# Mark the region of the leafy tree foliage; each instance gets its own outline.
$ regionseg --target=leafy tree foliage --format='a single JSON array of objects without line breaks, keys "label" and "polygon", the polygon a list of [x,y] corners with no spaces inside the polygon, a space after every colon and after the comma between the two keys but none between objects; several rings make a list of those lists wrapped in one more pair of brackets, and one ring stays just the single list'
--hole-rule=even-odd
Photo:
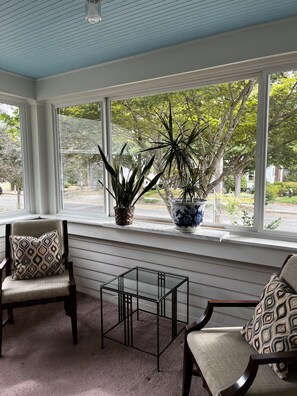
[{"label": "leafy tree foliage", "polygon": [[[199,135],[196,145],[200,152],[200,156],[204,164],[201,168],[199,179],[208,194],[215,189],[219,192],[223,180],[232,175],[235,181],[235,196],[240,195],[240,183],[242,175],[255,169],[256,135],[258,99],[258,86],[256,78],[248,80],[228,83],[171,93],[112,102],[112,114],[113,122],[120,125],[126,130],[125,137],[130,144],[139,146],[140,150],[146,149],[154,141],[160,141],[163,132],[160,120],[168,115],[170,102],[177,126],[187,124],[189,132],[197,122],[202,127],[207,126],[203,133]],[[297,95],[296,91],[297,79],[297,72],[290,72],[272,76],[273,83],[270,96],[269,140],[268,163],[287,168],[292,172],[296,172],[297,122]],[[169,201],[172,196],[172,192],[168,186],[170,181],[165,172],[162,178],[164,189],[163,198],[169,208]],[[160,171],[162,166],[162,152],[156,153],[155,172]],[[115,133],[114,141],[118,140]]]},{"label": "leafy tree foliage", "polygon": [[64,183],[75,184],[82,186],[92,184],[92,180],[97,180],[99,170],[97,165],[99,162],[99,156],[97,148],[98,140],[102,139],[101,116],[100,104],[96,102],[94,103],[67,107],[59,109],[59,114],[58,118],[60,131],[60,151],[62,156],[63,164]]},{"label": "leafy tree foliage", "polygon": [[269,131],[269,137],[268,164],[272,164],[289,170],[296,171],[297,167],[297,82],[297,72],[288,72],[284,73],[279,73],[272,76],[272,85],[270,95]]},{"label": "leafy tree foliage", "polygon": [[[160,141],[163,127],[160,120],[167,115],[171,103],[173,116],[177,125],[184,125],[190,132],[197,123],[203,130],[194,144],[199,151],[203,166],[199,177],[207,193],[219,189],[225,179],[231,176],[235,178],[235,192],[240,193],[240,182],[242,174],[255,168],[256,132],[258,97],[258,86],[256,78],[247,80],[221,84],[183,91],[114,101],[112,103],[112,117],[113,149],[115,154],[119,152],[121,147],[126,143],[130,153],[136,156],[139,151],[149,148],[153,141]],[[95,178],[101,177],[103,171],[96,166],[100,160],[97,150],[98,143],[102,143],[101,116],[101,106],[99,102],[71,106],[59,109],[59,121],[63,131],[60,145],[68,181],[72,183],[90,183],[92,171],[97,167]],[[271,79],[269,114],[268,165],[272,164],[286,169],[285,179],[296,180],[297,168],[297,71],[272,74]],[[9,181],[12,187],[17,189],[19,196],[23,186],[19,108],[14,108],[13,112],[6,110],[3,106],[0,110],[0,178]],[[168,175],[165,171],[162,177],[163,189],[158,191],[168,206],[172,194]],[[162,151],[155,152],[154,173],[159,173],[163,168]]]},{"label": "leafy tree foliage", "polygon": [[20,195],[23,188],[22,162],[21,139],[20,129],[19,108],[14,108],[13,113],[1,113],[0,116],[0,179],[4,180],[10,183],[12,189],[17,189],[18,208],[20,208]]},{"label": "leafy tree foliage", "polygon": [[[177,126],[186,124],[189,132],[198,124],[203,132],[193,144],[200,155],[202,164],[199,177],[200,183],[206,195],[213,191],[228,175],[233,175],[240,170],[243,171],[249,167],[254,166],[255,150],[257,94],[257,83],[254,79],[234,83],[224,84],[179,92],[148,97],[129,99],[112,103],[112,109],[113,121],[124,127],[127,131],[127,137],[142,150],[146,149],[154,142],[162,140],[163,126],[161,120],[168,116],[169,102],[172,108],[173,117]],[[168,208],[172,193],[168,175],[165,171],[161,181],[164,187],[163,198]],[[162,171],[163,162],[163,151],[156,153],[155,168],[156,172]],[[179,133],[177,127],[175,133]]]},{"label": "leafy tree foliage", "polygon": [[97,121],[101,119],[101,107],[99,102],[94,102],[92,103],[88,103],[79,105],[79,106],[75,105],[62,108],[59,109],[59,114],[61,114],[67,116],[71,116],[72,118],[76,118],[92,120],[97,120]]}]

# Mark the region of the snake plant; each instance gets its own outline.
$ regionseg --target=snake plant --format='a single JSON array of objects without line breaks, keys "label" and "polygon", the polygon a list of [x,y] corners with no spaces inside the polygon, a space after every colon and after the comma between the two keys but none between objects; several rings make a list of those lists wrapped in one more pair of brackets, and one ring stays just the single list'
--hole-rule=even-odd
[{"label": "snake plant", "polygon": [[133,161],[129,164],[130,170],[126,172],[128,166],[124,166],[124,154],[127,144],[125,144],[122,148],[118,157],[116,157],[111,163],[106,157],[101,147],[98,145],[99,150],[104,166],[110,177],[111,185],[112,189],[108,188],[100,179],[99,182],[108,192],[114,199],[118,208],[129,208],[134,207],[136,203],[142,196],[156,185],[163,172],[158,173],[145,187],[144,183],[152,168],[155,157],[153,156],[142,166],[139,160],[137,162]]}]

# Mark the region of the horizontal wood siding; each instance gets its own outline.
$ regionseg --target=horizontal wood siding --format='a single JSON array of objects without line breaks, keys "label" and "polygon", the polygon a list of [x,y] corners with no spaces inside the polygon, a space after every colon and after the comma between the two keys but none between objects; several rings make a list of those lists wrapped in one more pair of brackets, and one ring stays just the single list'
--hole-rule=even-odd
[{"label": "horizontal wood siding", "polygon": [[[202,314],[207,304],[208,299],[258,299],[263,287],[272,273],[278,272],[284,257],[290,252],[283,249],[262,247],[257,247],[237,244],[211,243],[200,241],[192,241],[194,247],[191,253],[182,253],[173,240],[169,249],[171,239],[164,240],[164,248],[160,248],[161,243],[157,244],[157,248],[152,246],[152,241],[156,241],[155,237],[147,236],[136,241],[133,233],[129,234],[133,243],[121,240],[122,235],[116,229],[113,235],[110,230],[105,234],[109,237],[105,239],[97,235],[92,237],[84,233],[84,229],[91,233],[96,232],[93,227],[89,228],[76,226],[73,233],[69,234],[70,256],[74,263],[75,275],[79,291],[99,298],[100,285],[110,280],[114,277],[134,267],[139,266],[170,273],[189,276],[190,284],[190,322]],[[253,308],[224,308],[214,314],[211,325],[242,325],[252,314]],[[186,311],[186,295],[184,289],[178,295],[178,317],[184,320]],[[0,230],[0,259],[4,259],[4,226]],[[116,297],[106,293],[105,298],[116,302]],[[220,249],[224,258],[218,258]],[[147,309],[154,309],[154,307],[145,305]],[[190,241],[186,241],[189,247]]]},{"label": "horizontal wood siding", "polygon": [[[179,253],[164,249],[156,249],[130,244],[108,241],[100,239],[70,236],[70,256],[74,262],[76,279],[79,290],[99,298],[100,285],[110,280],[114,277],[136,266],[182,275],[190,276],[190,316],[192,321],[201,315],[207,304],[207,300],[212,298],[219,299],[253,299],[258,298],[264,285],[275,270],[275,267],[263,266],[229,260],[221,260],[211,257]],[[234,309],[227,308],[220,311],[213,316],[213,324],[231,325],[240,325],[251,316],[253,310],[248,308]],[[185,316],[185,293],[180,293],[179,298],[181,302],[178,306],[179,313],[181,318]]]}]

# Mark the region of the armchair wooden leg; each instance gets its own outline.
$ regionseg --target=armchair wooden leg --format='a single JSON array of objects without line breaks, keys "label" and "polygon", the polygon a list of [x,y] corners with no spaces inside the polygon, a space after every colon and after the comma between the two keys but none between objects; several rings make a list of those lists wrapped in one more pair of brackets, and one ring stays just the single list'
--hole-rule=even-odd
[{"label": "armchair wooden leg", "polygon": [[1,323],[0,328],[0,358],[2,355],[2,333],[3,323],[2,325],[3,320],[2,309],[0,306],[0,318],[1,322],[0,325]]},{"label": "armchair wooden leg", "polygon": [[77,333],[77,321],[76,314],[74,318],[72,315],[71,319],[72,325],[73,343],[75,346],[78,342]]},{"label": "armchair wooden leg", "polygon": [[70,293],[70,310],[71,322],[72,328],[73,342],[74,346],[78,342],[77,335],[77,307],[76,294],[76,290]]},{"label": "armchair wooden leg", "polygon": [[10,306],[7,310],[8,316],[8,323],[10,324],[14,324],[13,314],[13,310]]},{"label": "armchair wooden leg", "polygon": [[69,300],[65,300],[64,303],[64,309],[67,316],[71,316],[71,313]]},{"label": "armchair wooden leg", "polygon": [[183,379],[182,392],[182,396],[189,396],[190,390],[193,371],[193,364],[192,355],[187,343],[186,336],[185,334],[184,347],[184,352],[183,373]]}]

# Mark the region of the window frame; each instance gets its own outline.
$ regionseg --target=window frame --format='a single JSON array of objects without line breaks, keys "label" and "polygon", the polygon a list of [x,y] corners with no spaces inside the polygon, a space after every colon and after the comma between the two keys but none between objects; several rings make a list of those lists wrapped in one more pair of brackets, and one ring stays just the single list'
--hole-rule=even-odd
[{"label": "window frame", "polygon": [[[70,215],[78,215],[77,211],[72,211],[69,209],[63,209],[63,194],[61,189],[62,183],[61,177],[62,173],[62,164],[60,150],[60,139],[59,128],[58,109],[65,107],[76,106],[91,103],[100,102],[101,108],[101,119],[100,121],[102,129],[102,145],[105,152],[106,150],[106,135],[108,134],[106,131],[107,126],[106,123],[106,102],[105,98],[96,96],[92,96],[81,99],[68,101],[55,102],[53,105],[54,121],[54,141],[55,161],[56,183],[56,194],[57,212],[61,214]],[[103,212],[98,212],[98,219],[109,217],[108,212],[108,201],[109,197],[106,191],[104,193],[104,208]],[[90,212],[89,216],[84,217],[94,217],[95,212]],[[107,176],[104,169],[104,182]]]},{"label": "window frame", "polygon": [[14,106],[19,108],[20,126],[21,145],[22,165],[23,191],[23,195],[24,205],[23,209],[14,210],[12,211],[7,211],[0,213],[0,220],[7,218],[12,218],[29,214],[34,211],[33,209],[35,205],[34,195],[33,188],[33,183],[30,183],[28,175],[32,174],[33,170],[32,151],[30,142],[29,129],[29,119],[30,121],[29,112],[29,106],[27,100],[17,99],[8,95],[0,94],[0,103]]},{"label": "window frame", "polygon": [[[257,78],[259,87],[258,94],[258,98],[259,96],[261,72],[254,72],[252,73],[248,73],[236,74],[236,76],[226,76],[220,80],[217,76],[214,81],[208,79],[204,79],[198,82],[194,83],[171,85],[166,86],[166,88],[157,88],[153,91],[149,89],[150,90],[142,91],[141,94],[134,93],[138,91],[136,90],[126,95],[112,95],[108,97],[109,103],[109,107],[112,100],[121,100],[134,98],[136,97],[151,96],[159,94],[182,91],[189,89],[197,89],[208,86],[212,86],[218,84],[230,83],[242,80],[247,80],[253,78]],[[204,227],[209,227],[227,230],[230,231],[243,231],[243,234],[245,234],[245,229],[248,229],[249,233],[257,231],[255,224],[251,227],[246,227],[238,225],[227,224],[209,223],[203,223]],[[135,218],[144,221],[151,221],[157,223],[163,222],[170,223],[170,219],[160,219],[160,217],[150,217],[139,215],[138,216],[134,215]],[[112,139],[112,131],[110,128],[110,139]],[[257,129],[256,133],[258,136],[258,120],[257,123]],[[111,115],[111,106],[108,111]],[[265,191],[264,196],[263,203],[265,199]],[[111,155],[112,151],[108,154]],[[112,145],[112,141],[110,144]]]},{"label": "window frame", "polygon": [[[57,114],[57,107],[62,107],[87,103],[94,101],[102,101],[102,113],[103,148],[106,154],[112,156],[111,104],[112,100],[121,100],[136,97],[146,96],[190,89],[200,88],[205,86],[231,82],[253,78],[258,78],[258,101],[256,138],[257,142],[256,155],[256,168],[254,214],[255,220],[253,226],[248,228],[243,226],[211,223],[208,226],[229,231],[235,234],[270,239],[289,240],[296,241],[296,233],[264,229],[265,182],[266,178],[265,171],[266,165],[268,130],[269,102],[269,79],[271,74],[284,71],[297,69],[297,63],[292,61],[276,60],[275,65],[270,59],[264,67],[260,61],[258,67],[253,62],[249,69],[249,65],[241,69],[241,65],[226,65],[216,70],[204,70],[173,76],[166,76],[150,82],[148,81],[100,90],[97,96],[84,94],[83,98],[79,95],[69,101],[55,103],[54,107]],[[105,219],[113,215],[113,201],[106,192],[105,197]],[[148,220],[160,224],[160,219],[146,218],[139,216],[138,220]]]}]

